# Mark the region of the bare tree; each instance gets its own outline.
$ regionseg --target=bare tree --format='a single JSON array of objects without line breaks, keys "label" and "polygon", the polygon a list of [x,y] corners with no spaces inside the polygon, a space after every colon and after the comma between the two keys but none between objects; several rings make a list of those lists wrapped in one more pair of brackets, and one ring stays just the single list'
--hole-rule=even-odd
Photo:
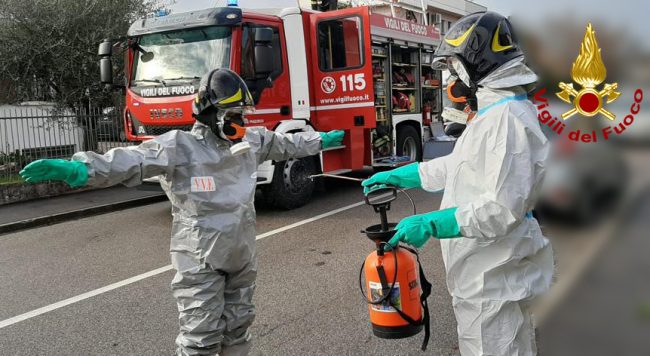
[{"label": "bare tree", "polygon": [[[99,115],[91,115],[91,107],[95,108],[94,113],[101,112],[101,108],[113,106],[118,95],[104,89],[99,82],[99,72],[97,52],[98,44],[105,38],[117,38],[125,35],[131,23],[138,18],[152,13],[161,4],[151,0],[1,0],[0,6],[0,82],[4,89],[0,91],[0,102],[17,102],[31,100],[42,100],[56,103],[59,109],[52,113],[54,120],[61,109],[73,109],[77,116],[77,124],[85,130],[84,150],[93,150],[97,148],[96,121]],[[120,56],[116,56],[117,64],[121,69]]]},{"label": "bare tree", "polygon": [[46,100],[55,102],[62,107],[78,109],[84,109],[93,104],[109,103],[110,95],[99,84],[99,71],[96,54],[99,42],[104,38],[124,36],[130,24],[138,18],[150,13],[156,5],[151,0],[1,0],[0,6],[0,81],[5,87],[0,93],[4,94],[0,101]]}]

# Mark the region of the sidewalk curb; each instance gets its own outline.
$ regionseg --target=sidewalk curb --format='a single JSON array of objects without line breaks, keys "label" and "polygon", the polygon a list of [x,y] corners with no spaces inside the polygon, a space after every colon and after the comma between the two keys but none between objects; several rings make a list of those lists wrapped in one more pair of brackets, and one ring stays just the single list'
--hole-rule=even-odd
[{"label": "sidewalk curb", "polygon": [[63,222],[116,211],[161,202],[167,200],[167,195],[161,194],[114,203],[102,205],[41,217],[34,218],[0,225],[0,235],[6,234],[12,232],[50,225]]}]

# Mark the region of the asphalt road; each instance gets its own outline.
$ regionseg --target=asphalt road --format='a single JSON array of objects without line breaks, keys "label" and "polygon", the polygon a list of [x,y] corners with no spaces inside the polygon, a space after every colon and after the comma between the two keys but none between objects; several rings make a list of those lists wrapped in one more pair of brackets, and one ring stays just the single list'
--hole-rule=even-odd
[{"label": "asphalt road", "polygon": [[596,356],[619,355],[650,355],[650,286],[648,282],[650,241],[648,236],[650,209],[650,188],[638,197],[630,207],[622,226],[617,232],[615,237],[609,240],[583,276],[551,314],[546,322],[539,330],[541,337],[541,350],[547,355],[587,355]]},{"label": "asphalt road", "polygon": [[[378,221],[377,215],[366,205],[349,206],[362,201],[361,191],[355,183],[337,181],[327,194],[320,194],[306,207],[292,211],[258,210],[258,234],[266,237],[258,240],[259,270],[256,293],[257,317],[252,330],[255,337],[253,355],[418,355],[422,336],[401,340],[382,340],[373,336],[367,318],[367,308],[358,291],[358,270],[361,263],[374,246],[359,230]],[[0,236],[0,324],[8,319],[112,284],[169,265],[170,205],[165,202],[17,233]],[[113,289],[40,315],[0,328],[0,355],[172,355],[177,331],[177,311],[169,286],[174,271],[165,271],[119,288]],[[422,263],[435,288],[430,300],[433,333],[427,355],[457,355],[456,325],[444,281],[443,267],[438,243],[433,241],[422,255]],[[437,209],[440,196],[413,190],[413,197],[421,211]],[[407,199],[400,197],[389,214],[396,221],[409,214],[411,209]],[[345,207],[350,209],[293,227],[289,225]],[[271,231],[288,226],[287,230],[275,234]]]},{"label": "asphalt road", "polygon": [[[0,236],[0,355],[173,355],[177,329],[177,311],[169,286],[173,273],[169,266],[170,205],[166,202]],[[374,245],[358,231],[378,221],[378,216],[364,203],[357,183],[334,181],[307,206],[293,211],[281,211],[259,208],[257,225],[259,268],[256,296],[257,318],[252,329],[255,337],[253,355],[423,355],[419,350],[422,335],[402,340],[382,340],[373,336],[367,318],[367,310],[358,290],[358,268]],[[557,280],[548,303],[542,303],[537,316],[547,315],[541,330],[542,354],[575,354],[587,350],[608,354],[614,350],[647,350],[644,337],[631,337],[647,330],[625,319],[602,316],[599,311],[610,308],[614,315],[629,315],[647,300],[647,282],[647,263],[640,239],[647,236],[647,205],[650,195],[645,194],[638,208],[632,207],[630,211],[640,211],[620,225],[630,227],[630,233],[617,229],[560,230],[548,227],[546,233],[551,239],[556,252]],[[444,271],[438,242],[434,240],[423,251],[421,257],[428,279],[434,283],[434,294],[429,298],[433,333],[426,355],[458,355],[455,322],[444,280]],[[417,190],[410,191],[420,212],[437,209],[441,196]],[[631,157],[637,179],[630,186],[647,187],[647,152]],[[412,213],[408,200],[400,196],[389,213],[392,222]],[[592,264],[600,284],[576,281],[583,269]],[[610,289],[613,282],[624,283],[613,288],[618,299],[595,299],[590,296]],[[599,339],[610,347],[594,347],[584,348],[586,339]],[[627,236],[621,246],[607,243],[612,232],[616,237]],[[599,327],[604,319],[613,320],[609,331]],[[118,287],[114,284],[134,277],[140,280]],[[57,309],[55,303],[71,299],[75,302]],[[25,320],[17,322],[14,317],[26,314]]]}]

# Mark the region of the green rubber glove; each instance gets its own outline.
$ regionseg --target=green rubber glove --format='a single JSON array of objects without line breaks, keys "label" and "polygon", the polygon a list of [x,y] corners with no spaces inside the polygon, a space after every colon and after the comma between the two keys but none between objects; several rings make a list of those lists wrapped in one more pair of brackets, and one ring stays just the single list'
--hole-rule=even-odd
[{"label": "green rubber glove", "polygon": [[396,247],[401,241],[417,248],[423,247],[432,236],[438,239],[444,239],[461,237],[459,227],[455,217],[456,207],[423,214],[410,216],[403,219],[396,227],[397,231],[393,237],[388,243],[392,247]]},{"label": "green rubber glove", "polygon": [[384,184],[396,186],[402,188],[419,188],[422,184],[418,169],[419,165],[417,162],[391,170],[377,173],[362,182],[362,186],[364,187],[364,195],[375,189],[373,186]]},{"label": "green rubber glove", "polygon": [[86,185],[88,178],[88,172],[84,163],[77,161],[71,161],[60,159],[43,159],[32,162],[28,165],[19,173],[24,180],[28,183],[37,183],[45,181],[63,181],[73,188],[77,188]]},{"label": "green rubber glove", "polygon": [[340,130],[334,130],[327,132],[319,132],[321,139],[321,145],[322,149],[326,149],[332,147],[341,146],[345,133],[344,131]]}]

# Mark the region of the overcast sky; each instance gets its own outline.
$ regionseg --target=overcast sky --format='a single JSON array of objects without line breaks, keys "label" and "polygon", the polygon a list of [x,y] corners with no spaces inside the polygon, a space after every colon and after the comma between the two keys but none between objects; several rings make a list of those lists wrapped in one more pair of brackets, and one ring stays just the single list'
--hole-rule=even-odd
[{"label": "overcast sky", "polygon": [[477,0],[476,2],[485,6],[489,9],[500,13],[506,16],[512,16],[521,22],[525,22],[539,31],[543,31],[548,18],[570,17],[585,28],[588,22],[592,22],[598,31],[598,26],[623,30],[631,35],[640,46],[650,50],[650,22],[648,18],[650,14],[650,2],[643,0],[604,1],[582,0],[543,0],[539,1],[495,0]]}]

